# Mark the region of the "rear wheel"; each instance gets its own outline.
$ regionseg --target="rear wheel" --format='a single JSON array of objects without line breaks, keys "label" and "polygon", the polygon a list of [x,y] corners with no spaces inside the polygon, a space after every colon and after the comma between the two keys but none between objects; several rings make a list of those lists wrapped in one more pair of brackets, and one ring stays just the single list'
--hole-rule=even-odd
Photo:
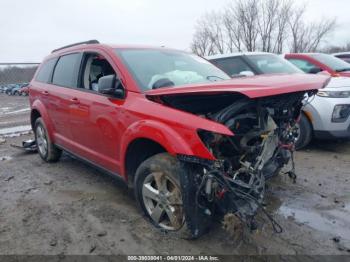
[{"label": "rear wheel", "polygon": [[137,170],[134,183],[135,193],[136,198],[142,210],[149,219],[156,227],[185,239],[196,238],[204,232],[195,231],[187,226],[193,217],[186,211],[191,202],[194,203],[194,199],[185,198],[183,193],[188,194],[188,192],[183,192],[183,188],[180,183],[180,176],[189,172],[178,160],[167,153],[161,153],[151,157],[142,163]]},{"label": "rear wheel", "polygon": [[39,154],[42,159],[47,162],[55,162],[59,160],[61,156],[62,152],[62,151],[55,146],[50,139],[45,125],[42,119],[43,118],[39,118],[35,121],[35,125],[34,129],[36,142],[38,149]]},{"label": "rear wheel", "polygon": [[301,117],[300,121],[298,124],[298,135],[297,140],[295,144],[296,149],[298,150],[303,148],[307,146],[310,142],[312,138],[312,126],[310,122],[304,114],[302,114]]}]

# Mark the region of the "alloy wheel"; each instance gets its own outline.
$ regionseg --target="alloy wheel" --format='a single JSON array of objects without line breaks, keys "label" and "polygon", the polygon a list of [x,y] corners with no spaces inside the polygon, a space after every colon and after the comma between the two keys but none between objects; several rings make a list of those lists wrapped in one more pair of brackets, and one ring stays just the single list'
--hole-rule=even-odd
[{"label": "alloy wheel", "polygon": [[147,211],[152,220],[160,227],[167,230],[172,231],[177,230],[181,228],[184,222],[184,214],[182,206],[182,202],[181,191],[178,185],[168,176],[162,172],[153,172],[146,176],[142,188],[142,195],[144,204]]},{"label": "alloy wheel", "polygon": [[36,131],[36,140],[39,151],[42,156],[45,156],[47,153],[48,147],[48,143],[45,130],[44,129],[41,125],[38,125]]}]

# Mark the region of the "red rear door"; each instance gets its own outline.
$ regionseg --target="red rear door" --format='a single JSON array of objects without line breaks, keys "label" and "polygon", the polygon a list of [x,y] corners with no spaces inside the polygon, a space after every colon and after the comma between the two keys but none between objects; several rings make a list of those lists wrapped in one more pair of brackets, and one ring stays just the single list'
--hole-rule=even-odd
[{"label": "red rear door", "polygon": [[82,54],[80,53],[71,53],[73,54],[64,55],[59,58],[54,70],[52,80],[52,84],[49,85],[47,90],[49,99],[49,115],[53,122],[55,143],[64,147],[65,148],[74,152],[75,150],[71,132],[70,123],[71,116],[70,107],[74,102],[74,95],[72,92],[77,86],[78,76]]}]

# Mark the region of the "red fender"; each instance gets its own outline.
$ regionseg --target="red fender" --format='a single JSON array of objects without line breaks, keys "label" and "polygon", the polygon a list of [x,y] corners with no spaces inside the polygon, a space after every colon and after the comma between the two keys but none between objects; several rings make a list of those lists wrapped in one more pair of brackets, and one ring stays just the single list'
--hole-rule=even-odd
[{"label": "red fender", "polygon": [[36,100],[32,103],[31,110],[31,111],[36,110],[40,113],[41,117],[43,120],[46,126],[47,130],[50,140],[54,142],[54,127],[52,121],[49,116],[45,107],[41,101],[40,100]]},{"label": "red fender", "polygon": [[[132,124],[125,132],[121,140],[120,154],[122,166],[121,171],[124,176],[125,172],[125,163],[126,153],[129,145],[135,140],[139,138],[143,138],[147,139],[152,140],[156,142],[166,149],[167,152],[173,155],[179,154],[190,155],[194,155],[202,157],[208,159],[215,159],[205,146],[201,142],[199,138],[195,141],[185,141],[184,136],[165,124],[157,121],[151,120],[142,120]],[[193,132],[191,129],[189,132]]]}]

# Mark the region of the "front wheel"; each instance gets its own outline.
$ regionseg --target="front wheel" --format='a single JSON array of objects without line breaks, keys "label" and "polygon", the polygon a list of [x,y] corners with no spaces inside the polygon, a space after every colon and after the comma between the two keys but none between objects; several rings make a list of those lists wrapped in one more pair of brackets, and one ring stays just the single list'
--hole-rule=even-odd
[{"label": "front wheel", "polygon": [[304,114],[302,114],[300,120],[300,121],[298,124],[298,135],[297,140],[295,144],[296,149],[298,150],[303,148],[307,146],[310,142],[312,138],[312,127],[310,122]]},{"label": "front wheel", "polygon": [[34,130],[36,142],[39,154],[42,159],[47,162],[55,162],[59,160],[61,156],[62,152],[62,151],[55,146],[50,139],[48,135],[47,129],[44,122],[43,122],[42,118],[38,118],[35,122]]},{"label": "front wheel", "polygon": [[[165,231],[176,235],[181,238],[189,239],[198,237],[202,232],[192,232],[187,223],[193,219],[186,210],[191,203],[184,196],[180,182],[180,175],[183,175],[189,171],[174,157],[165,152],[151,157],[142,163],[137,170],[134,183],[135,193],[136,198],[141,208],[153,225]],[[191,199],[192,205],[195,200]]]}]

